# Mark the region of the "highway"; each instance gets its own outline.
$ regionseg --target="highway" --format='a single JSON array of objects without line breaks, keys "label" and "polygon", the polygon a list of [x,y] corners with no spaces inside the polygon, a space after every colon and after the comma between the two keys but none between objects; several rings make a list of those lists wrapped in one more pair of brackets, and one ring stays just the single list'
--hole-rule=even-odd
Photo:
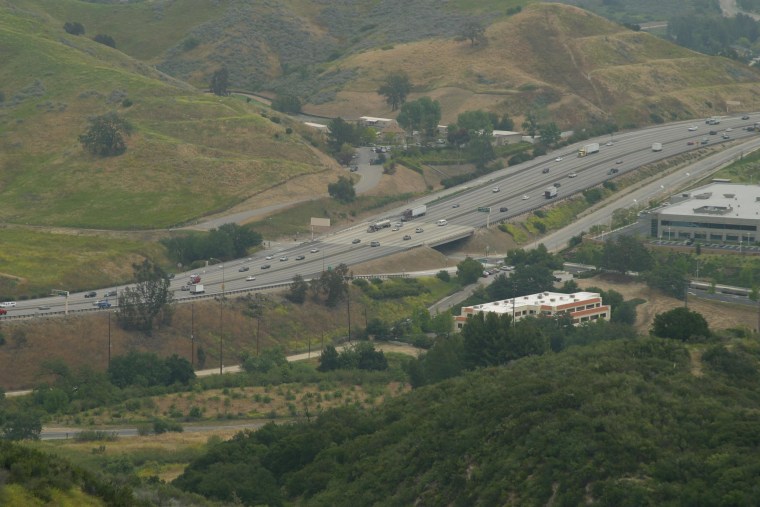
[{"label": "highway", "polygon": [[[318,275],[324,270],[342,263],[352,265],[422,246],[435,246],[466,237],[478,228],[530,212],[554,201],[545,199],[542,192],[550,185],[559,184],[557,200],[569,196],[650,163],[700,148],[700,140],[707,136],[710,147],[724,142],[720,134],[729,128],[730,141],[760,139],[759,133],[743,130],[760,119],[760,113],[754,113],[745,121],[740,116],[722,117],[720,125],[711,126],[700,120],[671,123],[584,141],[516,166],[507,168],[454,188],[445,190],[405,204],[358,225],[320,237],[313,241],[261,252],[252,257],[212,266],[193,272],[200,275],[207,296],[223,292],[248,290],[288,282],[298,273],[307,279]],[[62,315],[67,304],[69,311],[91,310],[106,290],[123,290],[111,287],[98,291],[95,298],[85,298],[83,293],[18,302],[1,320],[18,316]],[[399,221],[402,210],[421,204],[427,204],[427,215],[405,223],[396,232],[390,228],[371,233],[367,231],[368,224],[383,218]],[[175,275],[171,285],[176,301],[185,302],[202,296],[191,296],[180,288],[188,283],[190,272]],[[600,143],[600,152],[584,157],[577,157],[579,146],[593,142]],[[662,151],[652,152],[653,142],[663,143]],[[441,219],[447,220],[447,226],[437,226],[436,222]],[[477,210],[490,207],[490,214]],[[709,130],[718,131],[719,135],[708,135]],[[609,174],[611,168],[618,169],[618,174]],[[109,302],[116,305],[116,298],[110,297]],[[371,246],[372,241],[380,242],[378,247]],[[256,280],[246,281],[247,276],[253,276]],[[502,207],[508,208],[508,212],[499,212]],[[294,259],[303,254],[304,260]],[[688,129],[697,125],[697,131]]]}]

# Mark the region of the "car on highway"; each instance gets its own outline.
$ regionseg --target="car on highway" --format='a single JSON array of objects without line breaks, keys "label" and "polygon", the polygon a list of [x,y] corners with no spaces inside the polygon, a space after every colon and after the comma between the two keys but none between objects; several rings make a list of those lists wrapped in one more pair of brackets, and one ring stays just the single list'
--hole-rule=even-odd
[{"label": "car on highway", "polygon": [[183,291],[189,291],[190,287],[186,285],[182,285],[184,286],[181,286],[180,290]]},{"label": "car on highway", "polygon": [[48,305],[39,305],[37,309],[42,311],[49,310],[52,308]]},{"label": "car on highway", "polygon": [[288,261],[288,256],[284,256],[280,257],[279,261],[282,262]]},{"label": "car on highway", "polygon": [[559,156],[555,158],[555,161],[559,162],[563,160],[563,157],[561,156]]},{"label": "car on highway", "polygon": [[378,247],[380,246],[380,242],[378,241],[371,241],[370,246],[373,247]]},{"label": "car on highway", "polygon": [[694,131],[698,130],[698,126],[694,125],[693,125],[688,128],[688,131]]},{"label": "car on highway", "polygon": [[619,159],[614,163],[618,164],[618,165],[623,163],[623,160],[621,159]]},{"label": "car on highway", "polygon": [[111,307],[112,306],[110,302],[107,300],[102,300],[95,303],[95,307],[96,306],[101,309],[106,309]]},{"label": "car on highway", "polygon": [[424,232],[424,229],[420,227],[419,227],[415,229],[415,233],[420,233]]},{"label": "car on highway", "polygon": [[748,120],[751,118],[747,115],[745,115],[740,118],[743,120]]},{"label": "car on highway", "polygon": [[403,236],[403,240],[411,240],[411,236],[407,234]]},{"label": "car on highway", "polygon": [[271,260],[275,257],[273,255],[269,255],[265,257],[265,260]]},{"label": "car on highway", "polygon": [[530,197],[526,194],[525,194],[522,196],[522,200],[528,200],[529,198]]},{"label": "car on highway", "polygon": [[0,303],[0,308],[9,308],[14,307],[16,306],[16,302],[12,301],[10,301],[6,302]]},{"label": "car on highway", "polygon": [[726,132],[731,132],[732,130],[732,128],[728,127],[730,128],[726,128],[725,131]]},{"label": "car on highway", "polygon": [[269,264],[266,264],[262,265],[260,269],[264,270],[267,269],[268,269],[272,266]]},{"label": "car on highway", "polygon": [[615,174],[619,172],[618,169],[613,167],[614,168],[610,168],[607,173],[609,175]]},{"label": "car on highway", "polygon": [[550,172],[550,168],[547,167],[542,170],[543,175],[544,174],[546,174]]},{"label": "car on highway", "polygon": [[611,141],[609,141],[604,145],[609,146],[613,146],[613,142]]},{"label": "car on highway", "polygon": [[357,244],[361,242],[361,239],[357,238],[356,238],[352,240],[352,244]]},{"label": "car on highway", "polygon": [[116,297],[117,295],[117,290],[115,289],[113,290],[111,290],[104,293],[104,297]]},{"label": "car on highway", "polygon": [[577,177],[577,173],[573,172],[571,172],[568,176],[569,178],[573,178]]},{"label": "car on highway", "polygon": [[251,275],[247,277],[246,276],[246,281],[253,281],[257,278],[256,277]]},{"label": "car on highway", "polygon": [[4,308],[0,308],[0,315],[5,315],[7,314],[7,310]]},{"label": "car on highway", "polygon": [[556,188],[560,188],[561,187],[561,183],[560,182],[556,182],[552,185]]},{"label": "car on highway", "polygon": [[92,298],[97,297],[97,293],[95,291],[91,291],[84,294],[85,299],[86,298]]},{"label": "car on highway", "polygon": [[493,187],[492,190],[493,193],[497,193],[500,192],[500,188],[498,187]]},{"label": "car on highway", "polygon": [[713,135],[717,135],[718,132],[714,130],[712,130],[708,132],[710,133],[708,134]]},{"label": "car on highway", "polygon": [[394,227],[393,226],[392,231],[396,232],[394,231],[398,231],[401,229],[398,227]]},{"label": "car on highway", "polygon": [[238,269],[238,272],[244,272],[249,271],[250,268],[246,266],[243,266]]},{"label": "car on highway", "polygon": [[688,140],[687,145],[694,145],[697,144],[693,141],[689,141]]},{"label": "car on highway", "polygon": [[452,206],[452,208],[456,208],[460,207],[460,204],[458,203],[454,203]]},{"label": "car on highway", "polygon": [[310,253],[315,253],[319,252],[319,249],[317,248],[312,248],[310,251]]},{"label": "car on highway", "polygon": [[499,210],[501,212],[506,212],[508,211],[508,207],[500,207]]},{"label": "car on highway", "polygon": [[299,255],[294,259],[298,261],[299,260],[303,260],[305,259],[305,255]]}]

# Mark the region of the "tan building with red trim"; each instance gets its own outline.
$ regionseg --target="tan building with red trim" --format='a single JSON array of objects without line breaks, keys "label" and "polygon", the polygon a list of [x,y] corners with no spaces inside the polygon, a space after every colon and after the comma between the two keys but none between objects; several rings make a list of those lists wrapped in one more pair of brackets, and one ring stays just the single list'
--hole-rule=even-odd
[{"label": "tan building with red trim", "polygon": [[463,307],[460,315],[454,317],[455,330],[460,331],[469,316],[479,313],[511,314],[517,322],[525,317],[552,316],[563,314],[569,314],[573,321],[574,326],[601,319],[610,320],[610,306],[604,305],[599,293],[580,291],[572,294],[545,292],[471,306]]}]

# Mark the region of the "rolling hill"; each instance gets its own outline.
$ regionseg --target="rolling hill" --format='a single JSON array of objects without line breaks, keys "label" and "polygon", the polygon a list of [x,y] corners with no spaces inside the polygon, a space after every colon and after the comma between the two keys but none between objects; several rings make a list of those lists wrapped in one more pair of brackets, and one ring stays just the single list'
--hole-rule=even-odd
[{"label": "rolling hill", "polygon": [[[0,46],[3,56],[0,78],[5,99],[0,110],[0,222],[128,230],[166,227],[190,221],[210,212],[226,208],[299,176],[328,171],[333,166],[283,119],[275,116],[266,108],[238,98],[207,95],[119,51],[97,43],[84,36],[68,35],[57,21],[13,7],[0,2]],[[115,110],[135,127],[124,155],[104,159],[84,152],[77,139],[87,128],[88,118]]]}]

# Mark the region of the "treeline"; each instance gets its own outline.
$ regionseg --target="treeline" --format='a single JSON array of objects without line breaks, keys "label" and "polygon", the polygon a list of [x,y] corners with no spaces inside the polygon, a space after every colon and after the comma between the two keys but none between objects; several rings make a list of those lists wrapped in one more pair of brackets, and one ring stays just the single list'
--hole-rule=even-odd
[{"label": "treeline", "polygon": [[174,260],[188,266],[197,261],[215,258],[225,261],[246,256],[249,249],[262,243],[262,235],[246,227],[232,223],[228,223],[206,233],[196,233],[180,235],[174,235],[161,241],[167,249],[168,255]]},{"label": "treeline", "polygon": [[688,14],[673,17],[668,22],[668,36],[680,45],[706,54],[726,56],[737,59],[747,59],[745,55],[740,55],[730,46],[737,45],[749,49],[757,49],[758,36],[760,35],[759,23],[747,15],[739,14],[731,19],[720,16],[709,16],[693,14]]},{"label": "treeline", "polygon": [[293,503],[315,505],[546,505],[578,505],[591,502],[600,505],[751,505],[760,502],[755,473],[760,464],[756,451],[757,433],[753,415],[760,403],[754,392],[759,373],[760,346],[753,342],[704,343],[700,376],[694,375],[689,351],[681,342],[654,338],[618,339],[614,332],[605,333],[608,339],[593,345],[509,362],[510,367],[483,368],[389,401],[369,411],[351,407],[327,411],[311,423],[269,425],[259,431],[241,433],[192,462],[174,484],[183,489],[224,501],[238,500],[245,505],[284,505]]}]

